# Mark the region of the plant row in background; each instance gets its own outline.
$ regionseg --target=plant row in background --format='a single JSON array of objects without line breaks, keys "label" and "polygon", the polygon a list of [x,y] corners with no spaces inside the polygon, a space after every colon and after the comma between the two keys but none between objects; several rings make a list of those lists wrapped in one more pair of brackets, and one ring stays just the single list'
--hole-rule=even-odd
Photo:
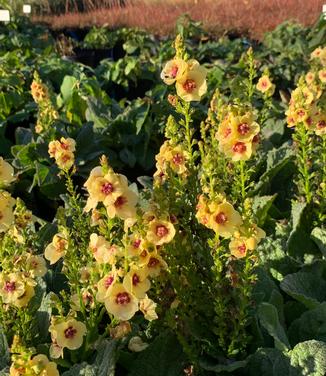
[{"label": "plant row in background", "polygon": [[1,77],[1,152],[0,169],[1,331],[0,362],[3,374],[50,375],[103,374],[114,375],[209,375],[215,373],[241,375],[324,375],[326,371],[325,312],[325,189],[326,185],[325,156],[325,39],[322,20],[312,31],[289,24],[283,25],[266,37],[263,44],[250,47],[247,40],[206,40],[200,25],[185,20],[178,25],[180,33],[175,41],[159,41],[141,31],[121,30],[114,33],[93,29],[83,43],[95,46],[100,39],[102,48],[121,46],[119,59],[104,59],[96,68],[65,61],[55,51],[53,42],[46,30],[29,28],[20,33],[21,23],[13,24],[3,34]]}]

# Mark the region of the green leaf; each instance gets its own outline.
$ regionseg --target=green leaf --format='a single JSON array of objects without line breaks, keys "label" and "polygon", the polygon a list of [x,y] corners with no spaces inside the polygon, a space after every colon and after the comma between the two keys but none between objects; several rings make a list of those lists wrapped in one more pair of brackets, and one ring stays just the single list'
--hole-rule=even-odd
[{"label": "green leaf", "polygon": [[206,362],[201,361],[200,364],[201,368],[208,371],[212,371],[217,373],[224,372],[230,373],[238,369],[243,368],[247,365],[247,361],[235,361],[231,363],[225,365],[223,364],[211,365]]},{"label": "green leaf", "polygon": [[9,349],[7,339],[5,334],[3,331],[2,327],[0,327],[0,369],[2,369],[6,367],[9,363],[10,359]]},{"label": "green leaf", "polygon": [[127,376],[142,376],[146,375],[165,376],[180,376],[185,375],[183,371],[186,359],[181,347],[175,336],[170,333],[166,332],[158,336],[152,344],[148,348],[141,352],[132,366],[132,370]]},{"label": "green leaf", "polygon": [[49,335],[49,328],[52,310],[51,299],[53,293],[49,292],[51,293],[44,295],[42,300],[40,306],[35,315],[35,319],[37,327],[38,338],[38,342],[41,343],[47,342],[46,341]]},{"label": "green leaf", "polygon": [[291,344],[294,345],[301,342],[314,339],[326,342],[326,302],[324,302],[315,309],[310,310],[302,314],[300,318],[292,322],[291,326],[289,328],[288,333]]},{"label": "green leaf", "polygon": [[115,376],[115,367],[117,359],[117,348],[118,342],[114,340],[109,341],[105,341],[101,342],[97,348],[98,352],[95,362],[98,370],[97,376]]},{"label": "green leaf", "polygon": [[261,324],[274,339],[276,348],[283,351],[290,349],[290,345],[284,329],[280,323],[277,309],[271,304],[267,303],[261,303],[258,308],[258,316]]},{"label": "green leaf", "polygon": [[302,342],[295,346],[291,353],[290,364],[291,366],[289,376],[300,376],[304,375],[311,376],[325,376],[326,372],[326,343],[320,341],[312,340],[310,341]]},{"label": "green leaf", "polygon": [[[288,360],[287,359],[280,350],[272,348],[261,348],[256,351],[256,353],[250,356],[248,366],[246,367],[244,375],[251,376],[288,376],[287,367]],[[281,367],[286,369],[286,372],[281,372],[279,373],[277,369],[281,369]]]},{"label": "green leaf", "polygon": [[326,301],[326,281],[319,275],[315,273],[301,271],[299,272],[288,275],[282,280],[280,285],[281,289],[294,298],[302,303],[308,308],[312,309],[317,307],[320,302]]},{"label": "green leaf", "polygon": [[67,102],[72,96],[74,90],[77,84],[78,80],[73,76],[68,76],[68,75],[64,77],[61,87],[60,88],[60,89],[64,102]]},{"label": "green leaf", "polygon": [[311,237],[317,245],[325,258],[326,256],[326,229],[322,229],[322,228],[317,227],[313,229],[311,233]]},{"label": "green leaf", "polygon": [[259,226],[262,226],[267,218],[268,212],[272,204],[276,197],[276,193],[275,195],[269,196],[255,196],[253,200],[253,211],[256,218]]},{"label": "green leaf", "polygon": [[66,372],[62,373],[62,376],[97,376],[97,370],[95,366],[87,364],[88,363],[84,362],[80,364],[76,364]]}]

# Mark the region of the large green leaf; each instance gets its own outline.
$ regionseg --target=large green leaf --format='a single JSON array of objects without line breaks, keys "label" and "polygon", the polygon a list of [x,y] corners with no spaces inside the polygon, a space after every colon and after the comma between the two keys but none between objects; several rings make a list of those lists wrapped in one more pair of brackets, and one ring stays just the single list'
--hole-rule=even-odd
[{"label": "large green leaf", "polygon": [[317,227],[313,229],[313,230],[311,233],[311,237],[318,246],[324,257],[326,257],[326,229]]},{"label": "large green leaf", "polygon": [[316,308],[303,313],[300,318],[292,322],[291,326],[289,328],[288,333],[291,344],[294,345],[301,342],[314,339],[326,342],[326,301]]},{"label": "large green leaf", "polygon": [[280,323],[277,309],[271,304],[264,302],[259,305],[258,310],[258,316],[261,324],[274,339],[276,348],[283,351],[289,349],[290,345],[284,329]]},{"label": "large green leaf", "polygon": [[148,348],[143,351],[132,365],[132,369],[128,376],[148,376],[152,375],[159,376],[180,376],[184,375],[185,358],[182,349],[175,336],[168,332],[164,332],[158,337],[155,340]]},{"label": "large green leaf", "polygon": [[0,369],[1,369],[5,368],[8,364],[10,359],[9,349],[7,339],[5,334],[3,331],[2,327],[0,325]]},{"label": "large green leaf", "polygon": [[291,353],[290,364],[291,366],[289,376],[325,376],[326,372],[326,343],[320,341],[312,340],[310,341],[302,342],[295,346]]},{"label": "large green leaf", "polygon": [[318,307],[319,303],[326,300],[326,281],[319,275],[315,273],[301,271],[286,276],[282,281],[280,285],[281,289],[291,296],[295,299],[303,303],[306,307],[310,308],[314,308]]}]

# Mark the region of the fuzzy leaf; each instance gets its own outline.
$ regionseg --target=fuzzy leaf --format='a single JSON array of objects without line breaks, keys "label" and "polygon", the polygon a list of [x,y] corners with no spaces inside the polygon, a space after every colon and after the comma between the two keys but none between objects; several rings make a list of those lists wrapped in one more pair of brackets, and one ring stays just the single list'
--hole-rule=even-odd
[{"label": "fuzzy leaf", "polygon": [[5,368],[8,364],[10,360],[10,357],[8,344],[6,336],[4,332],[3,331],[2,327],[0,327],[0,369],[1,369]]},{"label": "fuzzy leaf", "polygon": [[324,257],[326,257],[326,229],[315,227],[311,233],[311,237],[318,246]]},{"label": "fuzzy leaf", "polygon": [[277,309],[271,304],[267,303],[261,303],[258,308],[258,316],[262,326],[263,326],[274,339],[276,348],[283,351],[289,349],[290,345],[284,329],[280,323]]}]

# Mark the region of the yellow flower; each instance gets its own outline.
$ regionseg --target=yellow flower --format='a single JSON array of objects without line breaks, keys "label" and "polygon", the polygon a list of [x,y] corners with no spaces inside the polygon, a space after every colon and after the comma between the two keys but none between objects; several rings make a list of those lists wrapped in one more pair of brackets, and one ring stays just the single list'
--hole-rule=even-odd
[{"label": "yellow flower", "polygon": [[105,300],[109,295],[116,281],[117,277],[116,272],[112,271],[106,275],[100,280],[98,281],[97,286],[97,292],[96,297],[97,301],[101,302],[105,302]]},{"label": "yellow flower", "polygon": [[157,277],[161,272],[161,270],[168,268],[166,263],[161,256],[156,253],[150,253],[149,256],[148,261],[145,267],[146,267],[149,276],[153,277]]},{"label": "yellow flower", "polygon": [[114,264],[115,260],[115,257],[117,253],[117,246],[113,245],[112,245],[102,236],[97,235],[96,233],[92,233],[90,236],[90,240],[89,247],[90,248],[92,252],[94,257],[99,264],[107,263]]},{"label": "yellow flower", "polygon": [[243,116],[239,117],[237,117],[235,122],[233,122],[234,132],[235,136],[238,141],[248,142],[252,140],[259,132],[260,128],[259,124],[253,121],[252,115],[253,114],[249,113]]},{"label": "yellow flower", "polygon": [[49,261],[51,265],[55,263],[62,257],[63,257],[68,247],[68,241],[64,238],[64,234],[59,233],[55,235],[54,236],[52,242],[46,248],[44,254],[45,258]]},{"label": "yellow flower", "polygon": [[25,289],[24,294],[17,298],[13,303],[15,306],[21,308],[27,306],[32,297],[35,295],[34,286],[36,284],[34,281],[29,279],[25,281]]},{"label": "yellow flower", "polygon": [[5,191],[0,191],[0,232],[7,231],[11,224],[12,224],[14,220],[13,207],[15,204],[15,199],[13,199],[9,193]]},{"label": "yellow flower", "polygon": [[315,58],[320,58],[321,54],[322,56],[323,50],[321,47],[317,47],[311,54],[312,55],[310,55],[312,59]]},{"label": "yellow flower", "polygon": [[320,80],[322,83],[326,83],[326,69],[323,69],[318,72],[318,76]]},{"label": "yellow flower", "polygon": [[246,242],[246,238],[240,237],[241,238],[236,238],[231,240],[229,244],[229,247],[231,254],[232,255],[237,258],[244,258],[247,254],[248,247],[247,246]]},{"label": "yellow flower", "polygon": [[252,154],[252,144],[251,142],[247,142],[237,141],[237,140],[230,143],[224,145],[220,144],[220,149],[227,157],[231,158],[231,160],[235,161],[246,160],[250,159],[250,158]]},{"label": "yellow flower", "polygon": [[22,277],[20,273],[11,273],[7,275],[3,274],[0,275],[0,294],[3,303],[8,304],[14,304],[18,298],[24,295],[25,291],[25,282]]},{"label": "yellow flower", "polygon": [[35,255],[30,255],[27,259],[27,268],[29,271],[32,277],[43,277],[46,273],[47,272],[46,263],[43,257]]},{"label": "yellow flower", "polygon": [[42,354],[41,354],[34,356],[30,362],[30,367],[32,368],[36,375],[45,376],[58,376],[60,375],[57,369],[57,367],[56,363],[52,362],[50,362],[46,356]]},{"label": "yellow flower", "polygon": [[194,101],[200,101],[201,97],[206,93],[207,89],[207,85],[206,78],[207,72],[205,68],[199,65],[199,63],[192,60],[190,64],[190,68],[187,72],[182,79],[176,82],[176,87],[177,95],[185,101],[187,102]]},{"label": "yellow flower", "polygon": [[235,210],[231,204],[227,202],[224,202],[216,206],[214,213],[210,216],[210,226],[215,232],[221,236],[226,238],[230,238],[236,230],[242,223],[241,215]]},{"label": "yellow flower", "polygon": [[74,163],[74,156],[76,141],[71,138],[65,138],[63,137],[59,140],[51,141],[48,146],[48,152],[51,158],[55,158],[56,163],[60,169],[67,170],[71,168]]},{"label": "yellow flower", "polygon": [[108,215],[111,218],[118,217],[124,220],[136,217],[136,205],[138,201],[138,195],[129,188],[126,189],[116,197],[111,197],[113,196],[108,197],[106,203],[105,203]]},{"label": "yellow flower", "polygon": [[167,85],[171,85],[172,84],[176,81],[182,80],[187,71],[188,67],[187,63],[183,60],[178,58],[175,58],[175,59],[168,61],[165,65],[161,73],[161,78]]},{"label": "yellow flower", "polygon": [[156,310],[157,305],[154,301],[150,299],[146,296],[144,299],[140,300],[139,305],[140,311],[143,313],[146,320],[151,321],[155,320],[159,317],[158,316],[155,310]]},{"label": "yellow flower", "polygon": [[31,93],[33,98],[36,103],[39,103],[44,100],[48,98],[48,92],[47,87],[43,84],[34,80],[31,85]]},{"label": "yellow flower", "polygon": [[163,220],[153,219],[149,224],[147,236],[147,240],[155,245],[162,245],[162,244],[171,242],[174,237],[176,232],[174,227],[172,223],[168,221]]},{"label": "yellow flower", "polygon": [[173,148],[172,147],[169,151],[166,156],[166,159],[169,163],[171,169],[178,174],[183,174],[187,171],[186,162],[188,159],[188,153],[183,150],[181,146],[177,146]]},{"label": "yellow flower", "polygon": [[147,277],[148,277],[148,272],[149,271],[144,268],[138,268],[134,266],[130,270],[124,277],[123,281],[123,285],[126,290],[137,298],[142,299],[146,296],[146,292],[150,289],[151,284]]},{"label": "yellow flower", "polygon": [[105,306],[108,312],[114,315],[115,318],[125,321],[131,319],[138,310],[138,299],[128,292],[121,283],[116,283],[113,287],[108,297],[105,301]]},{"label": "yellow flower", "polygon": [[92,209],[96,208],[98,202],[103,202],[105,206],[109,197],[114,198],[118,197],[124,190],[128,188],[128,184],[127,179],[124,175],[116,174],[110,171],[104,175],[102,167],[98,166],[92,170],[89,177],[84,185],[89,193],[89,197],[85,209],[86,213]]},{"label": "yellow flower", "polygon": [[273,95],[273,94],[275,90],[275,85],[271,82],[269,77],[267,75],[263,75],[258,81],[257,85],[256,86],[257,90],[263,93],[269,93],[269,95]]},{"label": "yellow flower", "polygon": [[308,85],[309,85],[313,82],[315,78],[315,74],[312,72],[308,72],[305,76],[305,80]]},{"label": "yellow flower", "polygon": [[260,241],[266,236],[265,232],[255,224],[252,224],[248,227],[241,226],[239,230],[239,232],[234,233],[234,237],[238,239],[245,239],[247,249],[251,251],[255,250]]},{"label": "yellow flower", "polygon": [[68,318],[67,320],[50,326],[51,336],[62,349],[66,347],[71,350],[75,350],[81,347],[83,342],[83,338],[87,331],[84,323],[80,322],[73,318]]},{"label": "yellow flower", "polygon": [[14,174],[14,170],[12,166],[1,157],[0,158],[0,188],[3,187],[7,186],[12,183],[15,179]]},{"label": "yellow flower", "polygon": [[323,116],[318,120],[316,124],[316,128],[315,133],[320,136],[326,134],[326,116]]}]

